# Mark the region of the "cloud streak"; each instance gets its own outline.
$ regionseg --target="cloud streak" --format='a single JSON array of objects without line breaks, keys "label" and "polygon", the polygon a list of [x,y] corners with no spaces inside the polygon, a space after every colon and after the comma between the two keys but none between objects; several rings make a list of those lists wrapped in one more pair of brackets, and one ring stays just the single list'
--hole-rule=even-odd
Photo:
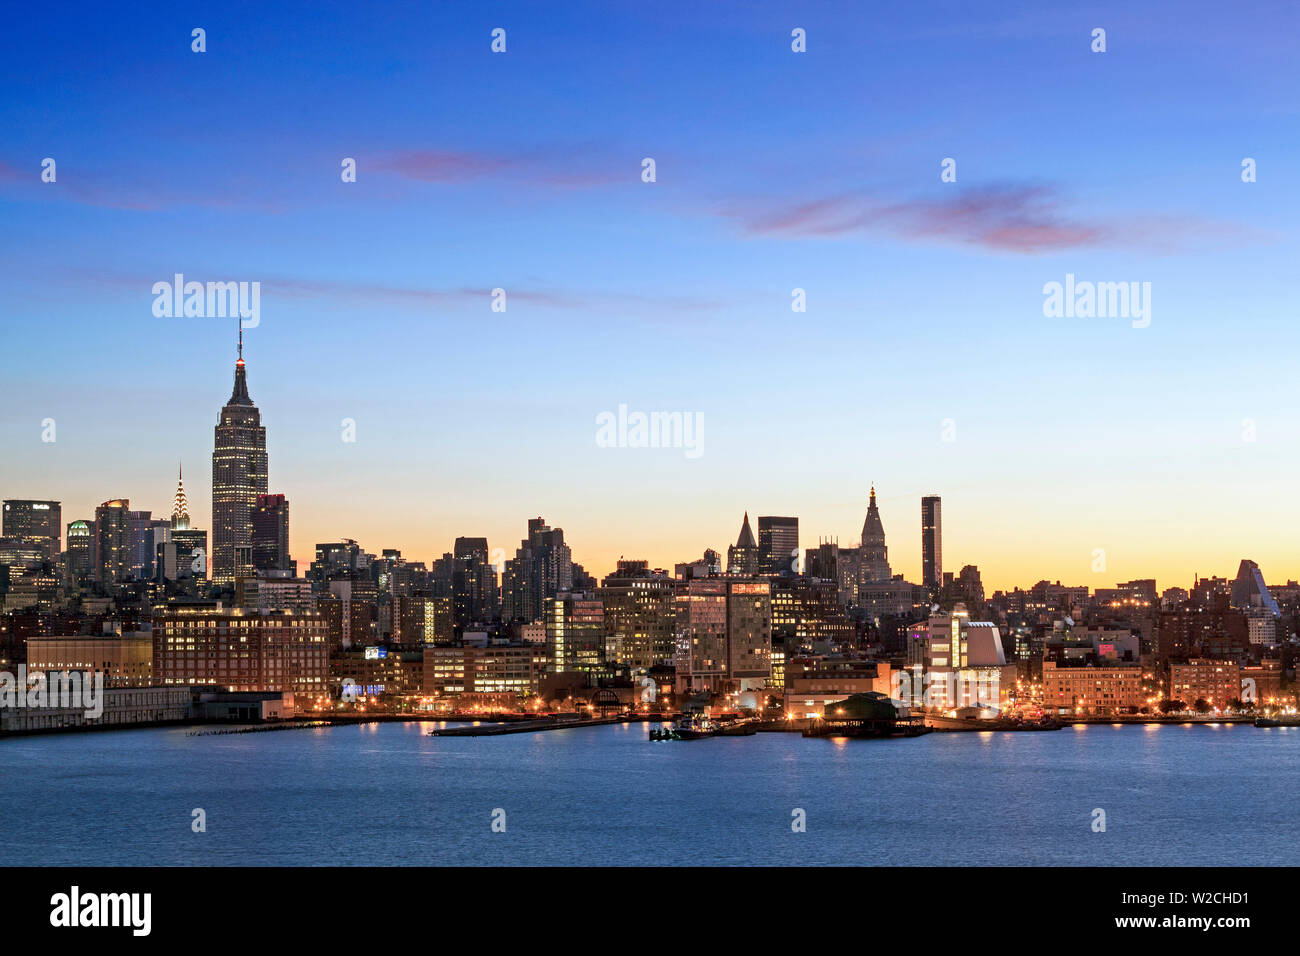
[{"label": "cloud streak", "polygon": [[853,192],[794,203],[766,201],[727,201],[716,206],[715,212],[748,238],[831,239],[860,235],[885,235],[912,242],[939,242],[1019,254],[1036,254],[1070,249],[1120,247],[1134,245],[1174,247],[1192,239],[1221,238],[1232,226],[1193,217],[1139,213],[1129,216],[1082,217],[1075,214],[1055,188],[1039,185],[997,185],[971,188],[945,185],[952,198],[892,201]]}]

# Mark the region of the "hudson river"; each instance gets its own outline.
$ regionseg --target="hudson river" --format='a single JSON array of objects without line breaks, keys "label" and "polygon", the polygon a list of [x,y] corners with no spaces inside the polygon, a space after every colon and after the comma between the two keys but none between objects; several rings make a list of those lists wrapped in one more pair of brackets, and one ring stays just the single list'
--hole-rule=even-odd
[{"label": "hudson river", "polygon": [[[159,865],[664,864],[881,864],[1290,865],[1300,833],[1300,729],[1239,726],[1095,726],[1034,733],[936,733],[910,740],[836,742],[785,734],[650,744],[646,725],[611,726],[490,738],[431,738],[415,722],[189,738],[181,728],[0,739],[0,864]],[[206,832],[192,832],[195,808],[204,810]],[[792,831],[796,808],[805,812],[806,832]],[[504,811],[505,832],[492,831],[496,810]],[[1105,812],[1105,832],[1094,832],[1095,810]]]}]

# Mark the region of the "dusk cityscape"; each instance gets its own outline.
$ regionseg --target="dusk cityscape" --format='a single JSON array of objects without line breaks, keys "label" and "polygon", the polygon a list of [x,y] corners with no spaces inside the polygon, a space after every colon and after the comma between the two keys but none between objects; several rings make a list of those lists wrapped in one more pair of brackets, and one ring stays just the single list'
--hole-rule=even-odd
[{"label": "dusk cityscape", "polygon": [[[919,917],[913,886],[972,867],[1050,867],[1079,887],[1088,929],[1246,930],[1282,913],[1252,874],[1289,865],[1300,771],[1300,559],[1288,530],[1300,519],[1293,312],[1297,209],[1296,7],[925,3],[885,9],[838,2],[633,5],[574,3],[198,6],[24,12],[4,42],[0,195],[6,226],[0,431],[0,865],[32,873],[18,911],[34,926],[183,938],[197,918],[164,868],[185,868],[209,895],[246,878],[260,895],[297,879],[296,868],[587,867],[874,867],[897,883],[880,901]],[[1025,891],[1037,910],[1057,904],[1049,881]]]}]

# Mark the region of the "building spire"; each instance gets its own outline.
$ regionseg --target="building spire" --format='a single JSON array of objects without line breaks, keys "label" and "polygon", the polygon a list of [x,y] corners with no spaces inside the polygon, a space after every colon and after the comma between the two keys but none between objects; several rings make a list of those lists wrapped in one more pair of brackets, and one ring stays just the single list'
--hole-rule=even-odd
[{"label": "building spire", "polygon": [[242,357],[242,319],[239,326],[234,388],[228,405],[252,406],[253,403],[247,389],[245,363]]},{"label": "building spire", "polygon": [[172,515],[172,528],[178,530],[184,530],[189,528],[190,516],[188,512],[188,503],[186,494],[183,487],[183,476],[181,468],[178,462],[178,486],[175,494]]}]

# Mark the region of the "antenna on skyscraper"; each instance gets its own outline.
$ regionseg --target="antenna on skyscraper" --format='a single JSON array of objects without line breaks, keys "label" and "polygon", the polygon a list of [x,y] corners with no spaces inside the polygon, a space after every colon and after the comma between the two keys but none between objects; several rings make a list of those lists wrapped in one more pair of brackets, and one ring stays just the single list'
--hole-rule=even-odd
[{"label": "antenna on skyscraper", "polygon": [[238,354],[237,356],[238,360],[242,362],[242,316],[237,315],[238,333]]}]

